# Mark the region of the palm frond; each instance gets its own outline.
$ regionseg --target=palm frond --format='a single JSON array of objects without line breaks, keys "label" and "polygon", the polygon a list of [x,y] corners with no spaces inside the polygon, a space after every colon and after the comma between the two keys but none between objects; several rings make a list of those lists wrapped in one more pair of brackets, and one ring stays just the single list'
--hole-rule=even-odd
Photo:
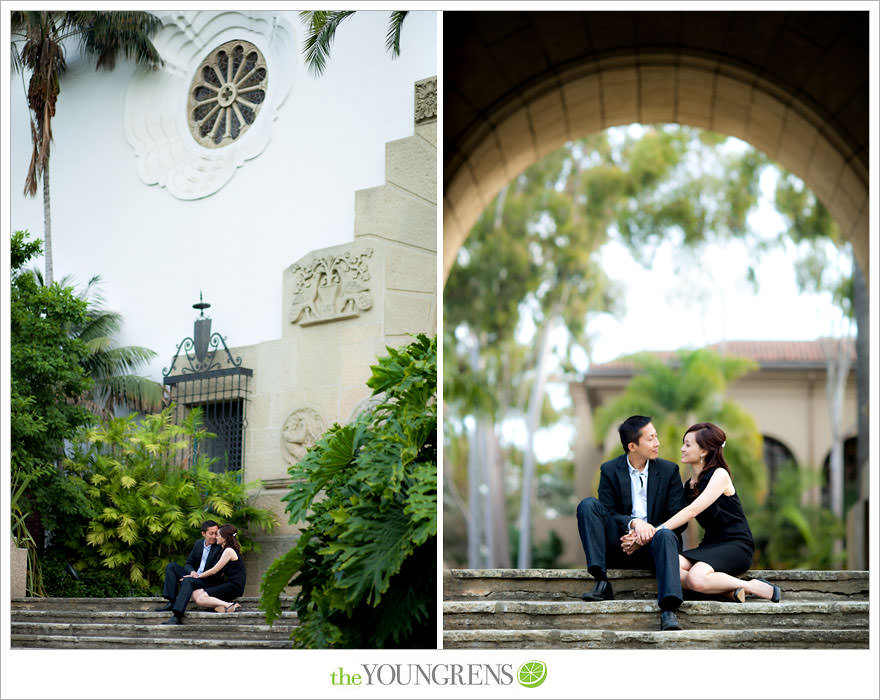
[{"label": "palm frond", "polygon": [[322,75],[325,69],[330,49],[339,26],[344,20],[353,15],[355,11],[302,11],[299,16],[307,23],[308,31],[303,51],[309,71],[316,76]]},{"label": "palm frond", "polygon": [[385,45],[387,51],[392,54],[392,58],[400,55],[400,40],[402,24],[409,11],[392,11],[389,20]]}]

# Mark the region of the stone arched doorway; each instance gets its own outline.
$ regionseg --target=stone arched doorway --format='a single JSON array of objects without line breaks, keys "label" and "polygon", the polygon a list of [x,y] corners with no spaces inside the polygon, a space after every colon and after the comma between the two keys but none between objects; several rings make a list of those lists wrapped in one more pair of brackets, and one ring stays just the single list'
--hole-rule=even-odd
[{"label": "stone arched doorway", "polygon": [[479,215],[505,184],[543,156],[572,139],[613,126],[634,123],[675,122],[716,131],[745,140],[801,178],[829,210],[850,242],[866,280],[868,269],[868,11],[858,12],[444,12],[444,276],[448,276],[457,252]]}]

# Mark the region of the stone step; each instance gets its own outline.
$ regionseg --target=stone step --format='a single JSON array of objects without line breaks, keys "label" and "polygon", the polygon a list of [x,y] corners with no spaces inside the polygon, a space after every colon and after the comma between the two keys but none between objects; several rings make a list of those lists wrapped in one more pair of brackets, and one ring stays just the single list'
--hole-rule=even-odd
[{"label": "stone step", "polygon": [[443,648],[496,649],[731,649],[869,649],[869,629],[848,630],[830,629],[805,630],[801,629],[685,630],[668,632],[644,631],[535,629],[531,630],[445,630],[443,636]]},{"label": "stone step", "polygon": [[[151,611],[167,602],[164,598],[156,597],[83,598],[35,597],[16,597],[11,600],[11,611],[20,610],[73,609],[87,611],[117,610],[122,611]],[[241,606],[242,610],[259,610],[259,597],[243,597],[236,600]],[[285,595],[281,599],[281,610],[290,610],[294,599]],[[191,603],[188,610],[198,610]]]},{"label": "stone step", "polygon": [[[445,600],[545,600],[552,601],[581,600],[582,594],[592,589],[596,582],[585,569],[453,569],[444,571],[443,591]],[[822,600],[827,601],[868,600],[869,580],[867,571],[752,570],[739,578],[763,578],[781,586],[785,600]],[[637,599],[650,600],[656,598],[656,581],[651,571],[611,569],[607,572],[613,588],[615,599]],[[686,592],[686,599],[706,599],[706,596]]]},{"label": "stone step", "polygon": [[[515,600],[511,601],[446,601],[443,605],[444,630],[538,630],[542,629],[577,630],[651,631],[659,628],[659,611],[654,601],[560,602]],[[750,598],[745,604],[713,601],[685,601],[678,610],[679,622],[685,630],[808,629],[868,629],[868,601],[825,602],[803,601],[773,603]]]},{"label": "stone step", "polygon": [[39,622],[29,621],[23,622],[13,621],[11,627],[13,638],[17,635],[93,637],[106,638],[116,637],[129,638],[174,639],[218,639],[244,641],[257,640],[286,640],[296,625],[235,624],[213,625],[202,623],[167,626],[160,623],[146,624],[122,624],[83,622]]},{"label": "stone step", "polygon": [[290,635],[298,624],[298,617],[290,608],[294,598],[282,598],[282,614],[271,626],[266,623],[265,612],[258,608],[259,597],[244,597],[238,600],[242,606],[236,613],[220,613],[190,605],[181,626],[162,625],[171,617],[171,612],[154,610],[167,601],[157,597],[136,598],[13,598],[10,612],[11,626],[11,647],[18,648],[196,648],[214,649],[235,648],[291,648]]},{"label": "stone step", "polygon": [[[172,617],[170,612],[124,611],[113,610],[93,611],[74,609],[57,608],[44,610],[11,610],[11,618],[12,622],[51,623],[90,623],[114,625],[122,625],[127,623],[147,625],[160,624]],[[184,623],[197,624],[205,627],[220,628],[230,625],[255,625],[266,624],[264,612],[256,610],[248,611],[242,609],[234,613],[226,613],[188,611],[184,618]],[[296,613],[287,611],[275,620],[275,625],[295,626],[299,622]]]},{"label": "stone step", "polygon": [[292,643],[286,638],[268,640],[260,639],[252,640],[222,639],[121,637],[111,636],[107,637],[67,635],[19,634],[12,633],[10,640],[12,649],[60,648],[65,649],[77,648],[100,649],[159,649],[163,648],[212,650],[217,649],[291,649]]}]

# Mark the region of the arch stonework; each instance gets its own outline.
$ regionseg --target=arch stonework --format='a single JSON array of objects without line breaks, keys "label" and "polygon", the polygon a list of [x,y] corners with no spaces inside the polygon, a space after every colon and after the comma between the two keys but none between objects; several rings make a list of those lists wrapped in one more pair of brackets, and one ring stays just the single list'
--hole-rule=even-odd
[{"label": "arch stonework", "polygon": [[448,275],[457,252],[477,218],[503,186],[536,161],[568,141],[609,127],[633,123],[679,123],[719,132],[745,140],[801,178],[827,208],[851,243],[866,279],[868,274],[868,195],[867,13],[444,13],[445,52],[444,275]]}]

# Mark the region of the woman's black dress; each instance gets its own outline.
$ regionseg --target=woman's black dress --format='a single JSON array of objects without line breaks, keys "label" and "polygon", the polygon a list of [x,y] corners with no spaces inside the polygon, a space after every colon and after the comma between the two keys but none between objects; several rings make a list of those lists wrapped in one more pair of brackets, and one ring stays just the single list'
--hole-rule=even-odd
[{"label": "woman's black dress", "polygon": [[222,583],[205,588],[206,593],[210,596],[229,602],[243,595],[246,578],[245,567],[240,554],[238,560],[231,560],[226,563],[222,570],[226,575],[226,580]]},{"label": "woman's black dress", "polygon": [[[730,496],[721,494],[718,499],[695,518],[705,531],[704,538],[697,548],[682,552],[682,556],[692,562],[706,562],[717,572],[722,572],[735,576],[745,573],[751,566],[755,547],[753,538],[737,494]],[[702,471],[698,483],[701,493],[707,486],[712,474],[718,467]],[[688,506],[696,497],[691,489],[689,480],[684,484],[685,502]]]}]

